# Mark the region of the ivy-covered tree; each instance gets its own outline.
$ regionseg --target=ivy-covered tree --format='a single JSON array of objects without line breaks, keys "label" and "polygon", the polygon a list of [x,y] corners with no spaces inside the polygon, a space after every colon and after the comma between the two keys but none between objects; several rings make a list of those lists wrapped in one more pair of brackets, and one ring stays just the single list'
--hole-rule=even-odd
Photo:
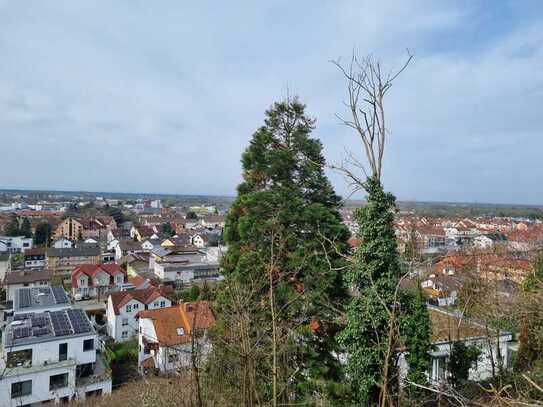
[{"label": "ivy-covered tree", "polygon": [[[402,294],[400,284],[403,273],[400,267],[394,230],[395,196],[385,192],[381,181],[385,142],[389,132],[386,126],[384,100],[394,81],[412,59],[410,55],[402,68],[395,72],[386,73],[382,71],[380,62],[371,56],[362,58],[353,55],[350,65],[344,66],[335,62],[347,81],[347,98],[348,117],[342,119],[343,124],[355,131],[362,142],[369,171],[352,156],[348,161],[352,164],[332,167],[343,173],[356,188],[367,193],[367,203],[355,212],[354,217],[359,226],[358,239],[361,243],[356,249],[346,277],[354,295],[347,309],[347,323],[340,337],[347,355],[347,369],[356,401],[361,405],[377,405],[384,406],[395,405],[399,391],[398,353],[404,343],[412,347],[407,349],[409,366],[414,369],[411,375],[421,379],[423,375],[422,368],[427,360],[429,325],[428,313],[420,298]],[[407,344],[407,333],[416,326],[424,328],[414,342]],[[408,316],[408,310],[417,312]],[[408,331],[404,334],[402,328]]]},{"label": "ivy-covered tree", "polygon": [[26,236],[24,237],[30,238],[32,237],[32,233],[31,224],[28,218],[26,217],[24,217],[21,223],[21,225],[20,234]]},{"label": "ivy-covered tree", "polygon": [[520,319],[519,350],[516,358],[514,367],[517,372],[524,372],[534,370],[538,370],[543,371],[543,312],[541,305],[543,302],[543,252],[539,252],[533,262],[533,270],[524,280],[522,293],[518,298]]},{"label": "ivy-covered tree", "polygon": [[241,404],[251,405],[258,400],[276,405],[280,401],[285,403],[306,398],[341,399],[346,388],[340,363],[333,351],[337,349],[335,338],[340,314],[347,295],[341,272],[345,264],[344,255],[347,251],[348,230],[342,225],[338,210],[340,202],[325,174],[321,142],[310,137],[315,121],[306,115],[304,106],[297,98],[276,103],[267,111],[264,125],[257,130],[242,157],[243,181],[238,187],[238,194],[227,215],[224,236],[228,249],[221,263],[226,282],[218,294],[219,330],[223,335],[215,348],[217,354],[223,353],[223,366],[237,365],[228,371],[233,376],[226,386],[235,387]]},{"label": "ivy-covered tree", "polygon": [[[427,381],[427,375],[429,366],[431,359],[429,352],[431,348],[431,327],[430,320],[428,316],[427,303],[420,287],[415,290],[407,290],[402,293],[401,303],[404,307],[400,321],[400,330],[403,344],[407,350],[406,359],[408,366],[407,380],[412,383],[425,385]],[[416,397],[422,394],[421,388],[411,385],[406,387],[409,394]]]},{"label": "ivy-covered tree", "polygon": [[452,346],[449,358],[449,367],[451,384],[456,387],[460,387],[468,381],[469,375],[469,371],[479,359],[481,352],[477,346],[467,346],[463,341],[455,341]]}]

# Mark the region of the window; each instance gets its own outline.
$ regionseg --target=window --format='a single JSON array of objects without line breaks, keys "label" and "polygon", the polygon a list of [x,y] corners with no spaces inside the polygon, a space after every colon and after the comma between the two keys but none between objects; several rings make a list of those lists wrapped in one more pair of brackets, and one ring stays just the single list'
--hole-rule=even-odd
[{"label": "window", "polygon": [[168,362],[171,363],[178,361],[178,357],[177,353],[169,353],[168,356]]},{"label": "window", "polygon": [[177,333],[177,335],[182,336],[184,335],[184,329],[181,327],[180,327],[176,329]]},{"label": "window", "polygon": [[11,399],[29,395],[32,393],[32,380],[28,380],[22,382],[12,383],[11,388]]},{"label": "window", "polygon": [[166,305],[165,301],[161,301],[160,303],[160,307],[165,307]]},{"label": "window", "polygon": [[158,302],[154,302],[153,305],[153,307],[158,307],[159,303]]},{"label": "window", "polygon": [[59,361],[62,361],[67,360],[68,346],[68,344],[66,343],[63,343],[59,344]]},{"label": "window", "polygon": [[135,310],[139,308],[139,304],[137,303],[135,304],[133,304],[133,309]]},{"label": "window", "polygon": [[128,336],[128,331],[122,331],[121,336],[121,338],[126,339]]},{"label": "window", "polygon": [[13,367],[27,365],[31,365],[32,361],[32,349],[27,349],[25,350],[16,351],[12,352],[8,352],[7,357],[7,367]]},{"label": "window", "polygon": [[123,318],[122,321],[122,326],[128,326],[128,320],[127,318]]},{"label": "window", "polygon": [[87,339],[83,341],[83,351],[89,351],[94,350],[94,339]]},{"label": "window", "polygon": [[132,310],[132,305],[127,305],[126,308],[126,312],[131,312]]},{"label": "window", "polygon": [[51,376],[50,377],[50,391],[62,388],[67,386],[68,384],[68,373],[62,373],[64,374],[59,374]]}]

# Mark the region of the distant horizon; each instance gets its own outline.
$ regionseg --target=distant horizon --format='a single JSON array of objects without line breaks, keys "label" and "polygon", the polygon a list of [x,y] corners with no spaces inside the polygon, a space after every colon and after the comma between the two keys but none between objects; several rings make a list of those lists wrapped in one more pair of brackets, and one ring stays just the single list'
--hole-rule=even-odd
[{"label": "distant horizon", "polygon": [[[0,193],[26,193],[42,193],[63,194],[63,193],[76,195],[77,194],[111,195],[145,196],[158,197],[174,197],[211,198],[222,198],[235,199],[236,194],[212,194],[170,193],[140,192],[133,192],[81,190],[43,189],[9,188],[0,188]],[[503,206],[514,207],[537,208],[543,208],[543,204],[514,203],[500,202],[461,201],[447,201],[425,200],[402,199],[397,197],[397,202],[404,204],[410,203],[417,204],[430,204],[479,206]],[[342,200],[346,202],[364,202],[364,199],[344,199],[342,196]]]},{"label": "distant horizon", "polygon": [[[343,104],[347,97],[345,78],[330,60],[350,61],[353,51],[360,56],[373,55],[380,60],[384,71],[394,71],[406,61],[408,48],[414,59],[394,83],[386,99],[387,136],[383,167],[383,185],[403,200],[458,202],[511,202],[522,205],[543,205],[540,183],[543,173],[539,153],[543,148],[543,91],[543,8],[538,0],[491,2],[481,0],[452,2],[448,0],[396,2],[347,1],[337,2],[265,2],[156,2],[94,2],[84,1],[26,2],[0,0],[0,142],[4,152],[0,186],[10,188],[25,185],[38,190],[53,185],[70,190],[184,191],[227,196],[234,192],[242,173],[240,158],[255,131],[264,124],[265,112],[274,102],[297,95],[316,124],[311,136],[321,141],[326,162],[338,165],[351,153],[364,164],[364,147],[356,134],[336,117],[350,114]],[[338,172],[325,171],[340,196],[349,197],[349,186]]]}]

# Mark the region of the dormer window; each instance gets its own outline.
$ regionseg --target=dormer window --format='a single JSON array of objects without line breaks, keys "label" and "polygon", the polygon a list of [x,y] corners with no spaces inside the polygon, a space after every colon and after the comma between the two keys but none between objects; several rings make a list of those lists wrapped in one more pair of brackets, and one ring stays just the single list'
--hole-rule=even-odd
[{"label": "dormer window", "polygon": [[126,308],[126,312],[131,312],[132,310],[132,305],[127,305]]},{"label": "dormer window", "polygon": [[178,337],[179,336],[183,336],[184,334],[184,329],[180,327],[176,329]]}]

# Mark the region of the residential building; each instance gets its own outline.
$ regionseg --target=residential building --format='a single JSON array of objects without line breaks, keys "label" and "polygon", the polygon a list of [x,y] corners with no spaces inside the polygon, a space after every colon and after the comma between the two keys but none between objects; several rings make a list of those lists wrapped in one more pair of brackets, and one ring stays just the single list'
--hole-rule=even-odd
[{"label": "residential building", "polygon": [[120,260],[124,256],[140,253],[144,253],[145,251],[142,246],[142,242],[138,241],[130,240],[121,240],[115,248],[115,256],[116,260]]},{"label": "residential building", "polygon": [[173,290],[168,287],[156,287],[150,286],[146,288],[114,292],[110,294],[108,298],[106,311],[108,335],[112,337],[117,342],[125,341],[138,334],[138,313],[145,310],[160,308],[169,307],[175,302]]},{"label": "residential building", "polygon": [[70,240],[64,237],[57,238],[59,239],[54,240],[51,246],[51,247],[59,249],[73,248],[73,242]]},{"label": "residential building", "polygon": [[0,236],[0,252],[15,253],[20,253],[27,249],[32,247],[32,238],[27,238],[24,236]]},{"label": "residential building", "polygon": [[72,217],[68,217],[59,223],[53,234],[53,239],[59,239],[63,237],[74,242],[81,239],[83,236],[83,227],[82,223],[78,220]]},{"label": "residential building", "polygon": [[208,329],[214,325],[215,317],[208,303],[204,301],[190,303],[183,303],[164,308],[142,311],[139,315],[139,333],[138,337],[139,349],[138,363],[142,371],[156,371],[162,373],[169,373],[181,368],[191,367],[192,348],[198,347],[198,363],[204,363],[212,346],[207,335]]},{"label": "residential building", "polygon": [[121,265],[126,267],[127,275],[130,276],[135,276],[142,273],[149,271],[149,253],[133,253],[122,257],[118,262]]},{"label": "residential building", "polygon": [[33,248],[24,250],[24,268],[44,268],[46,264],[45,257],[45,248]]},{"label": "residential building", "polygon": [[6,297],[7,301],[13,301],[17,290],[24,287],[40,287],[49,286],[52,275],[52,273],[47,271],[40,271],[24,270],[22,271],[13,271],[7,274],[4,281],[4,287],[6,291]]},{"label": "residential building", "polygon": [[154,248],[149,259],[149,268],[161,281],[173,283],[176,286],[190,285],[195,282],[210,280],[220,280],[222,277],[219,271],[219,263],[214,261],[209,261],[205,253],[201,251],[194,246],[186,246],[169,248],[159,247]]},{"label": "residential building", "polygon": [[[449,361],[452,345],[455,340],[463,342],[467,346],[474,346],[479,349],[480,355],[477,362],[469,371],[469,379],[473,381],[482,381],[492,377],[492,366],[497,366],[501,356],[504,368],[509,369],[512,363],[512,359],[509,345],[513,335],[508,332],[502,332],[489,338],[486,328],[477,323],[462,316],[431,307],[429,313],[432,326],[431,330],[432,350],[430,351],[431,361],[429,375],[430,383],[437,385],[445,384],[450,378]],[[400,355],[400,375],[405,378],[408,368],[404,355]]]},{"label": "residential building", "polygon": [[54,274],[65,275],[70,275],[75,267],[85,264],[97,264],[101,262],[100,248],[96,245],[89,245],[81,244],[76,247],[63,249],[49,248],[46,252],[46,268],[54,272]]},{"label": "residential building", "polygon": [[112,384],[110,372],[98,349],[99,343],[97,335],[84,311],[72,307],[63,289],[59,287],[44,287],[42,288],[21,288],[16,293],[15,306],[23,311],[8,318],[6,326],[2,330],[2,346],[0,362],[1,377],[0,382],[0,407],[22,406],[50,402],[68,402],[75,399],[82,400],[89,396],[111,393]]},{"label": "residential building", "polygon": [[121,289],[126,280],[126,276],[125,272],[118,264],[112,263],[107,263],[103,264],[84,264],[79,266],[74,269],[71,275],[72,289],[72,295],[76,298],[101,298],[113,291]]}]

